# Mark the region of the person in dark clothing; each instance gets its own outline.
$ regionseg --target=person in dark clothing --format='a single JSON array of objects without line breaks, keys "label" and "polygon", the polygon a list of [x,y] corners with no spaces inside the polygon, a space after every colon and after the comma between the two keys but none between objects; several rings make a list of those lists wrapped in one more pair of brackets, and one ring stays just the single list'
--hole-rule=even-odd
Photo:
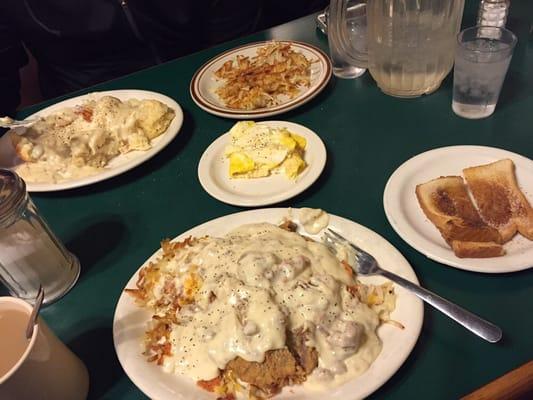
[{"label": "person in dark clothing", "polygon": [[0,116],[13,115],[20,101],[20,86],[19,69],[28,62],[27,51],[36,59],[38,66],[39,84],[43,97],[47,99],[77,90],[191,53],[207,46],[232,39],[254,31],[259,27],[264,28],[307,14],[325,6],[327,0],[58,0],[0,0]]},{"label": "person in dark clothing", "polygon": [[[12,115],[20,101],[20,88],[19,69],[28,62],[27,50],[35,57],[38,67],[40,89],[45,98],[51,98],[154,65],[199,50],[214,40],[207,35],[217,36],[217,28],[223,40],[254,31],[260,9],[260,0],[87,0],[1,0],[0,8],[0,115]],[[231,17],[229,23],[224,19],[224,15]],[[222,21],[223,25],[217,26],[218,21]]]}]

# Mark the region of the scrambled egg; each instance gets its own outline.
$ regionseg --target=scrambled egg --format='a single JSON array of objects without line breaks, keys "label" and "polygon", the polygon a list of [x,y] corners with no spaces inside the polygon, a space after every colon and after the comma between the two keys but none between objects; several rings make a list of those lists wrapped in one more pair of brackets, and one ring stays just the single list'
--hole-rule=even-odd
[{"label": "scrambled egg", "polygon": [[303,158],[306,145],[306,139],[283,128],[275,128],[249,121],[241,121],[234,125],[229,132],[231,136],[231,143],[225,147],[225,156],[229,158],[229,175],[233,178],[252,178],[265,177],[275,173],[282,173],[291,180],[295,178],[305,169],[306,164]]}]

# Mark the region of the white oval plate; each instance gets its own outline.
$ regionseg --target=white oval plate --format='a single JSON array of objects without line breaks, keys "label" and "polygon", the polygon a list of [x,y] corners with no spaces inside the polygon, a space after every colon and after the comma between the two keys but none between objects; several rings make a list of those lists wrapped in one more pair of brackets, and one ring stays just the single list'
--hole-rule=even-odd
[{"label": "white oval plate", "polygon": [[444,240],[435,226],[427,219],[419,205],[415,192],[416,185],[423,183],[441,176],[454,175],[461,175],[464,168],[490,163],[505,158],[512,159],[515,165],[518,183],[531,205],[533,202],[533,161],[520,155],[501,149],[482,146],[450,146],[427,151],[410,159],[397,168],[386,184],[383,200],[385,212],[392,227],[408,244],[429,258],[446,265],[470,271],[489,273],[503,273],[523,270],[533,266],[533,242],[518,234],[509,242],[504,245],[506,255],[492,258],[458,258]]},{"label": "white oval plate", "polygon": [[[167,96],[155,92],[131,89],[133,90],[115,90],[90,93],[65,100],[43,109],[27,117],[27,119],[46,116],[62,108],[80,105],[85,99],[97,99],[104,96],[113,96],[121,100],[134,99],[154,99],[162,102],[175,111],[175,116],[166,131],[152,141],[152,147],[145,151],[133,151],[118,156],[113,159],[98,173],[90,176],[58,183],[38,183],[26,182],[27,190],[31,192],[48,192],[69,189],[88,185],[105,180],[128,171],[151,158],[168,145],[178,133],[183,123],[183,113],[179,104]],[[0,141],[0,168],[8,168],[16,171],[16,166],[23,162],[17,156],[7,134],[4,134]]]},{"label": "white oval plate", "polygon": [[291,110],[309,101],[324,89],[332,76],[332,67],[328,56],[321,50],[309,44],[293,41],[279,41],[283,43],[290,43],[294,51],[302,53],[309,60],[318,60],[311,65],[311,73],[310,86],[302,89],[299,95],[292,99],[283,99],[281,103],[275,106],[252,110],[239,110],[226,107],[214,92],[224,82],[215,79],[214,72],[230,59],[235,59],[237,55],[242,55],[252,57],[256,55],[257,48],[264,46],[272,41],[265,41],[244,45],[225,52],[208,61],[194,74],[190,86],[190,93],[193,100],[200,108],[214,115],[235,119],[248,119],[272,116]]},{"label": "white oval plate", "polygon": [[[123,369],[136,386],[150,398],[161,400],[213,400],[216,396],[197,387],[194,382],[185,376],[166,373],[159,366],[147,362],[141,351],[141,341],[146,328],[146,324],[151,318],[150,312],[137,306],[131,297],[123,291],[116,306],[113,325],[113,334],[115,349]],[[390,317],[406,326],[404,330],[385,324],[378,329],[378,334],[383,343],[382,351],[364,374],[335,389],[328,389],[326,397],[353,400],[366,397],[383,385],[400,367],[409,355],[419,336],[423,320],[423,305],[419,299],[395,284],[397,296],[396,308]],[[354,222],[330,214],[330,226],[362,248],[373,254],[381,264],[412,282],[418,283],[415,273],[404,257],[388,242],[378,234]],[[243,224],[255,222],[268,222],[277,224],[285,217],[290,216],[291,210],[282,208],[272,208],[240,212],[212,220],[189,230],[174,239],[181,240],[189,236],[220,236]],[[287,387],[275,399],[324,400],[325,392],[314,391],[304,386]],[[361,277],[362,282],[382,283],[385,279],[378,277]],[[126,288],[134,288],[140,268],[127,283]],[[161,255],[161,250],[157,250],[143,265]],[[294,214],[292,220],[298,223],[297,210],[292,210]]]},{"label": "white oval plate", "polygon": [[198,175],[201,185],[212,197],[229,204],[241,206],[262,206],[274,204],[293,197],[304,191],[316,181],[325,167],[327,154],[324,144],[318,135],[306,127],[295,123],[283,121],[265,121],[258,124],[279,128],[285,127],[290,131],[302,136],[307,140],[304,158],[307,164],[306,169],[294,180],[286,178],[282,173],[263,178],[245,179],[231,179],[228,172],[229,168],[229,161],[224,155],[225,146],[230,143],[230,134],[226,133],[217,138],[203,153],[198,166]]}]

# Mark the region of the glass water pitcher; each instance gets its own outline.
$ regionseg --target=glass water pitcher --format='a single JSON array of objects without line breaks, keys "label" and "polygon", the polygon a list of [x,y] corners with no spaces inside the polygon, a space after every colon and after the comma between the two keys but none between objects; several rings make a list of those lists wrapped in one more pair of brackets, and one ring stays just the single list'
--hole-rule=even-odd
[{"label": "glass water pitcher", "polygon": [[329,42],[349,63],[361,68],[367,68],[382,91],[390,95],[400,97],[415,97],[435,91],[453,66],[456,37],[460,27],[465,0],[366,0],[367,24],[367,52],[360,51],[365,46],[354,46],[351,42],[346,27],[346,18],[347,0],[331,0],[328,28]]}]

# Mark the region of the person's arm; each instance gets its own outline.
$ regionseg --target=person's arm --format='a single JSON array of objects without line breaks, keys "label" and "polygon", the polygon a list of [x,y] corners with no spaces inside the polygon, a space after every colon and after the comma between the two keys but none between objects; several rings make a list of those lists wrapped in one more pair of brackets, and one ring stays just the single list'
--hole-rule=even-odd
[{"label": "person's arm", "polygon": [[8,22],[4,20],[5,16],[0,16],[0,116],[13,115],[20,102],[20,84],[19,69],[27,63],[28,59],[21,40],[16,34]]}]

